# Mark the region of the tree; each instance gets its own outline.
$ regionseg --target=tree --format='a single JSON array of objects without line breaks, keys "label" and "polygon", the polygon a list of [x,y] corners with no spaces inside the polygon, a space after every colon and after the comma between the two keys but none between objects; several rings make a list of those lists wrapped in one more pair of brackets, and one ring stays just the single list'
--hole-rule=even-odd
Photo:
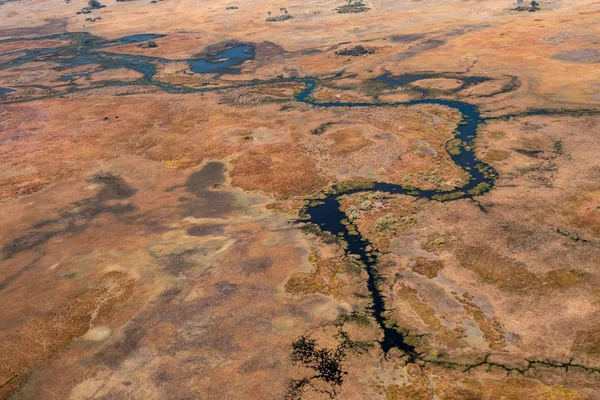
[{"label": "tree", "polygon": [[103,6],[98,0],[89,0],[88,4],[89,8],[95,9],[100,8],[104,7]]}]

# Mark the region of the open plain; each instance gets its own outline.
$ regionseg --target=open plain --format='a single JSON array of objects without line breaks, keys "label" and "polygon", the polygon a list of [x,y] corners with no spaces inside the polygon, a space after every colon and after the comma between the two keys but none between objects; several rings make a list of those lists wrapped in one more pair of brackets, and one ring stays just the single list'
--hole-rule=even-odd
[{"label": "open plain", "polygon": [[485,399],[600,400],[600,0],[552,0],[515,4],[507,0],[265,0],[212,1],[171,0],[0,0],[0,399],[380,399],[384,400]]}]

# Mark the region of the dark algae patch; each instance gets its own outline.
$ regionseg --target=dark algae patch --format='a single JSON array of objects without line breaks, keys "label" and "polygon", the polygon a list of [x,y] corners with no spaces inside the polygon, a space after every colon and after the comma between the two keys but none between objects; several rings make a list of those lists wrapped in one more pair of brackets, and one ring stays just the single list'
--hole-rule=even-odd
[{"label": "dark algae patch", "polygon": [[225,175],[226,169],[224,164],[220,162],[208,162],[202,169],[190,175],[184,186],[186,191],[195,197],[191,198],[183,198],[183,212],[184,216],[201,217],[206,218],[223,216],[232,211],[234,208],[235,201],[232,194],[226,191],[220,190],[220,185],[225,182]]},{"label": "dark algae patch", "polygon": [[187,234],[191,236],[205,236],[219,234],[223,231],[222,225],[216,224],[206,224],[202,225],[198,225],[188,228]]},{"label": "dark algae patch", "polygon": [[132,212],[136,209],[131,204],[114,202],[128,199],[136,193],[136,189],[129,186],[120,176],[108,173],[101,173],[93,176],[88,182],[102,185],[95,196],[74,202],[55,219],[41,220],[34,224],[29,232],[5,244],[2,248],[2,259],[8,259],[21,252],[33,250],[43,245],[55,236],[60,234],[81,232],[88,228],[94,218],[103,213],[108,213],[123,218],[127,214]]},{"label": "dark algae patch", "polygon": [[165,36],[166,35],[156,34],[136,34],[138,35],[133,35],[122,37],[118,39],[117,39],[113,42],[120,44],[131,44],[144,42],[149,41],[160,38]]},{"label": "dark algae patch", "polygon": [[409,43],[417,41],[422,39],[426,37],[426,35],[424,34],[400,34],[396,35],[388,36],[388,40],[392,42],[393,43]]},{"label": "dark algae patch", "polygon": [[207,189],[214,185],[225,183],[225,172],[226,170],[224,164],[217,162],[208,162],[200,171],[190,174],[185,185],[186,191],[198,196]]},{"label": "dark algae patch", "polygon": [[600,50],[593,48],[583,49],[569,50],[553,55],[552,58],[563,61],[575,63],[600,63]]},{"label": "dark algae patch", "polygon": [[372,80],[376,83],[383,83],[388,86],[392,87],[407,86],[412,90],[426,94],[430,94],[431,90],[412,85],[416,82],[423,80],[438,78],[455,79],[461,82],[461,85],[456,88],[445,90],[436,90],[439,92],[445,92],[454,93],[468,88],[484,82],[490,81],[491,78],[483,76],[469,76],[461,74],[449,73],[420,72],[418,73],[409,73],[397,75],[386,73]]},{"label": "dark algae patch", "polygon": [[423,52],[435,49],[444,45],[445,41],[437,39],[430,39],[414,45],[396,55],[396,59],[399,61],[403,61],[414,57]]}]

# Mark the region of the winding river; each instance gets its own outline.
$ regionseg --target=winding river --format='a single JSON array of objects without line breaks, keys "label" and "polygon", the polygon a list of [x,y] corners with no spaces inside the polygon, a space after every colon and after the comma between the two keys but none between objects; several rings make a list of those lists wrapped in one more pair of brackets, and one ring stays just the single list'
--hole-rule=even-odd
[{"label": "winding river", "polygon": [[[452,73],[423,72],[397,75],[384,74],[374,80],[376,84],[388,87],[402,87],[417,95],[418,99],[405,102],[319,102],[313,96],[317,87],[326,86],[335,78],[293,77],[230,83],[220,79],[221,75],[239,73],[241,64],[255,57],[254,45],[236,42],[225,42],[210,48],[190,59],[175,60],[152,56],[116,53],[111,51],[114,46],[135,44],[160,38],[164,35],[146,34],[128,36],[113,40],[107,40],[82,32],[44,36],[36,38],[17,38],[0,40],[0,44],[18,41],[56,40],[59,45],[49,48],[20,49],[0,54],[0,71],[20,67],[28,63],[37,62],[59,73],[60,78],[51,86],[19,84],[17,79],[11,87],[0,87],[0,105],[57,97],[98,88],[121,86],[152,86],[168,93],[200,93],[280,83],[295,83],[303,87],[294,94],[293,100],[315,107],[332,108],[365,107],[406,107],[420,105],[434,105],[451,108],[459,112],[462,117],[455,130],[454,138],[445,145],[450,157],[470,178],[464,186],[450,191],[424,190],[383,182],[376,182],[347,190],[347,186],[330,188],[314,202],[308,202],[301,222],[308,223],[344,241],[346,254],[360,259],[368,276],[367,287],[371,302],[369,310],[381,332],[379,346],[386,358],[394,348],[402,353],[407,363],[419,361],[449,367],[463,367],[468,371],[479,366],[496,367],[504,371],[523,374],[538,367],[569,369],[578,368],[588,372],[600,373],[600,369],[572,362],[527,359],[524,367],[516,367],[488,360],[488,355],[482,360],[467,364],[457,362],[428,360],[418,350],[418,345],[412,337],[389,319],[385,296],[382,289],[383,279],[378,270],[379,254],[367,238],[361,235],[355,227],[349,228],[346,215],[340,210],[340,196],[360,192],[379,191],[391,194],[400,194],[433,201],[451,201],[459,199],[471,199],[485,193],[493,188],[497,175],[493,168],[477,159],[474,148],[479,126],[489,120],[531,115],[567,114],[571,115],[600,114],[600,110],[560,110],[530,109],[519,113],[483,118],[477,106],[463,101],[439,98],[494,79],[489,77]],[[214,83],[222,86],[193,86],[156,81],[157,65],[186,62],[194,74],[214,74]],[[317,368],[312,368],[320,374],[297,382],[300,389],[313,379],[322,379],[331,385],[341,385],[343,374],[340,361],[327,359]],[[121,68],[138,71],[141,76],[135,80],[92,82],[88,87],[80,87],[77,81],[98,72]],[[454,89],[433,91],[413,85],[417,80],[448,77],[462,82]],[[518,77],[509,77],[511,81],[494,92],[481,97],[490,97],[515,90],[521,85]],[[33,95],[23,96],[24,89],[38,89]],[[82,66],[89,66],[85,69],[71,70]]]},{"label": "winding river", "polygon": [[[250,45],[235,42],[223,45],[211,54],[185,60],[170,60],[156,57],[108,52],[107,48],[115,45],[136,43],[162,37],[150,34],[129,36],[114,40],[105,40],[86,33],[70,33],[30,39],[11,39],[2,41],[54,39],[66,40],[69,44],[52,48],[14,51],[0,56],[12,56],[11,60],[0,63],[0,71],[34,61],[49,61],[59,64],[54,70],[65,71],[72,67],[87,65],[97,65],[97,70],[72,75],[66,74],[61,77],[68,87],[67,93],[90,90],[68,85],[79,77],[86,76],[99,70],[126,68],[140,72],[142,77],[132,82],[106,82],[101,86],[152,85],[171,93],[194,93],[288,82],[303,84],[303,89],[294,94],[295,101],[317,107],[397,107],[429,104],[452,108],[462,113],[462,120],[457,127],[455,137],[459,142],[450,153],[452,160],[470,175],[470,181],[463,187],[450,191],[420,190],[383,182],[375,182],[372,187],[351,190],[340,193],[336,190],[316,205],[307,207],[305,211],[309,222],[317,226],[322,230],[342,238],[347,244],[347,253],[357,255],[368,273],[367,287],[372,299],[371,313],[383,334],[380,344],[382,351],[387,355],[392,348],[402,351],[411,362],[420,357],[415,346],[408,343],[407,338],[387,317],[386,299],[381,290],[381,278],[377,271],[378,253],[366,250],[372,247],[369,240],[359,234],[350,234],[348,227],[343,222],[347,217],[340,209],[339,196],[364,191],[380,191],[393,194],[401,194],[438,201],[447,201],[463,198],[471,198],[489,191],[493,186],[497,172],[476,158],[473,144],[479,125],[484,122],[477,107],[465,102],[432,98],[426,98],[405,102],[382,103],[354,102],[318,102],[311,97],[317,87],[323,83],[316,78],[306,77],[281,78],[264,81],[254,81],[222,87],[195,88],[154,81],[156,64],[186,61],[194,73],[232,74],[238,72],[235,67],[254,57],[254,48]],[[418,79],[435,78],[435,73],[392,76],[386,75],[378,78],[388,85],[402,86]],[[486,81],[491,78],[461,76],[464,87]],[[7,103],[33,100],[29,99],[12,101],[8,97],[1,102]],[[9,94],[12,89],[5,88],[0,91],[0,96]],[[41,97],[53,97],[66,94],[62,92]]]},{"label": "winding river", "polygon": [[476,106],[460,101],[433,99],[423,99],[406,102],[377,104],[365,103],[319,103],[306,100],[314,89],[316,82],[312,81],[305,91],[296,96],[296,100],[305,102],[318,107],[391,107],[427,104],[439,105],[453,108],[461,112],[463,118],[456,130],[455,139],[461,140],[460,153],[449,154],[453,161],[471,175],[468,184],[452,191],[441,191],[431,190],[423,191],[383,182],[377,182],[370,188],[354,189],[340,193],[329,194],[320,204],[307,208],[305,212],[309,217],[309,222],[318,226],[321,230],[341,237],[347,244],[347,253],[358,255],[368,274],[367,286],[372,300],[371,312],[383,334],[380,344],[382,350],[386,355],[392,349],[398,349],[406,355],[409,363],[415,361],[419,356],[415,347],[407,342],[406,337],[399,328],[386,318],[385,298],[380,289],[381,278],[377,269],[378,260],[377,253],[366,250],[372,247],[371,243],[359,233],[350,234],[349,227],[341,222],[348,217],[340,210],[339,196],[365,191],[380,191],[392,194],[402,194],[425,199],[447,201],[463,198],[470,198],[490,190],[493,186],[496,173],[491,167],[477,159],[474,152],[473,142],[477,134],[477,128],[483,121]]}]

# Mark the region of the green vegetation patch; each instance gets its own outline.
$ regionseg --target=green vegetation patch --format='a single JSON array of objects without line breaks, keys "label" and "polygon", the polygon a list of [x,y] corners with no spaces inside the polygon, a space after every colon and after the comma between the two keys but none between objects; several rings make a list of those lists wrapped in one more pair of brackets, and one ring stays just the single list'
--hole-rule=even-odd
[{"label": "green vegetation patch", "polygon": [[448,153],[455,156],[460,154],[461,152],[461,146],[464,146],[464,143],[459,139],[450,139],[446,144],[446,148]]},{"label": "green vegetation patch", "polygon": [[422,257],[417,257],[409,263],[411,270],[421,275],[426,276],[431,279],[437,276],[439,272],[443,269],[444,265],[443,261],[435,260],[430,260],[426,258]]},{"label": "green vegetation patch", "polygon": [[389,214],[385,216],[378,218],[375,223],[374,228],[374,232],[389,231],[395,231],[399,221],[395,218],[393,214]]},{"label": "green vegetation patch", "polygon": [[509,156],[509,152],[501,150],[492,149],[487,152],[487,153],[482,159],[483,161],[487,163],[498,162],[506,160]]},{"label": "green vegetation patch", "polygon": [[346,13],[359,13],[368,11],[369,9],[366,5],[362,0],[348,0],[348,3],[343,5],[336,8],[336,12],[341,14]]},{"label": "green vegetation patch", "polygon": [[456,200],[465,197],[466,193],[461,191],[460,191],[455,192],[442,194],[437,194],[432,196],[433,199],[439,201],[445,202],[446,201]]},{"label": "green vegetation patch", "polygon": [[472,271],[485,283],[492,284],[504,291],[511,292],[526,292],[537,291],[541,293],[546,293],[553,290],[565,290],[585,283],[587,279],[587,274],[573,270],[555,270],[539,275],[529,271],[527,265],[524,263],[499,254],[487,246],[480,247],[467,247],[456,255],[463,267]]},{"label": "green vegetation patch", "polygon": [[483,183],[480,183],[474,188],[468,191],[468,194],[472,196],[478,196],[483,194],[487,192],[491,189],[491,185],[485,182],[481,182]]},{"label": "green vegetation patch", "polygon": [[139,44],[138,47],[143,48],[141,49],[155,48],[159,47],[157,43],[155,41],[151,40],[150,41]]},{"label": "green vegetation patch", "polygon": [[271,11],[268,12],[268,16],[266,20],[266,22],[280,22],[288,20],[293,18],[293,15],[289,14],[288,10],[287,9],[283,7],[279,9],[280,13],[280,15],[273,15]]},{"label": "green vegetation patch", "polygon": [[308,273],[302,272],[294,273],[285,284],[285,289],[287,293],[296,295],[316,293],[338,296],[342,281],[335,276],[338,274],[344,272],[345,263],[338,259],[322,259],[314,250],[309,257],[309,261],[315,266],[314,270]]}]

